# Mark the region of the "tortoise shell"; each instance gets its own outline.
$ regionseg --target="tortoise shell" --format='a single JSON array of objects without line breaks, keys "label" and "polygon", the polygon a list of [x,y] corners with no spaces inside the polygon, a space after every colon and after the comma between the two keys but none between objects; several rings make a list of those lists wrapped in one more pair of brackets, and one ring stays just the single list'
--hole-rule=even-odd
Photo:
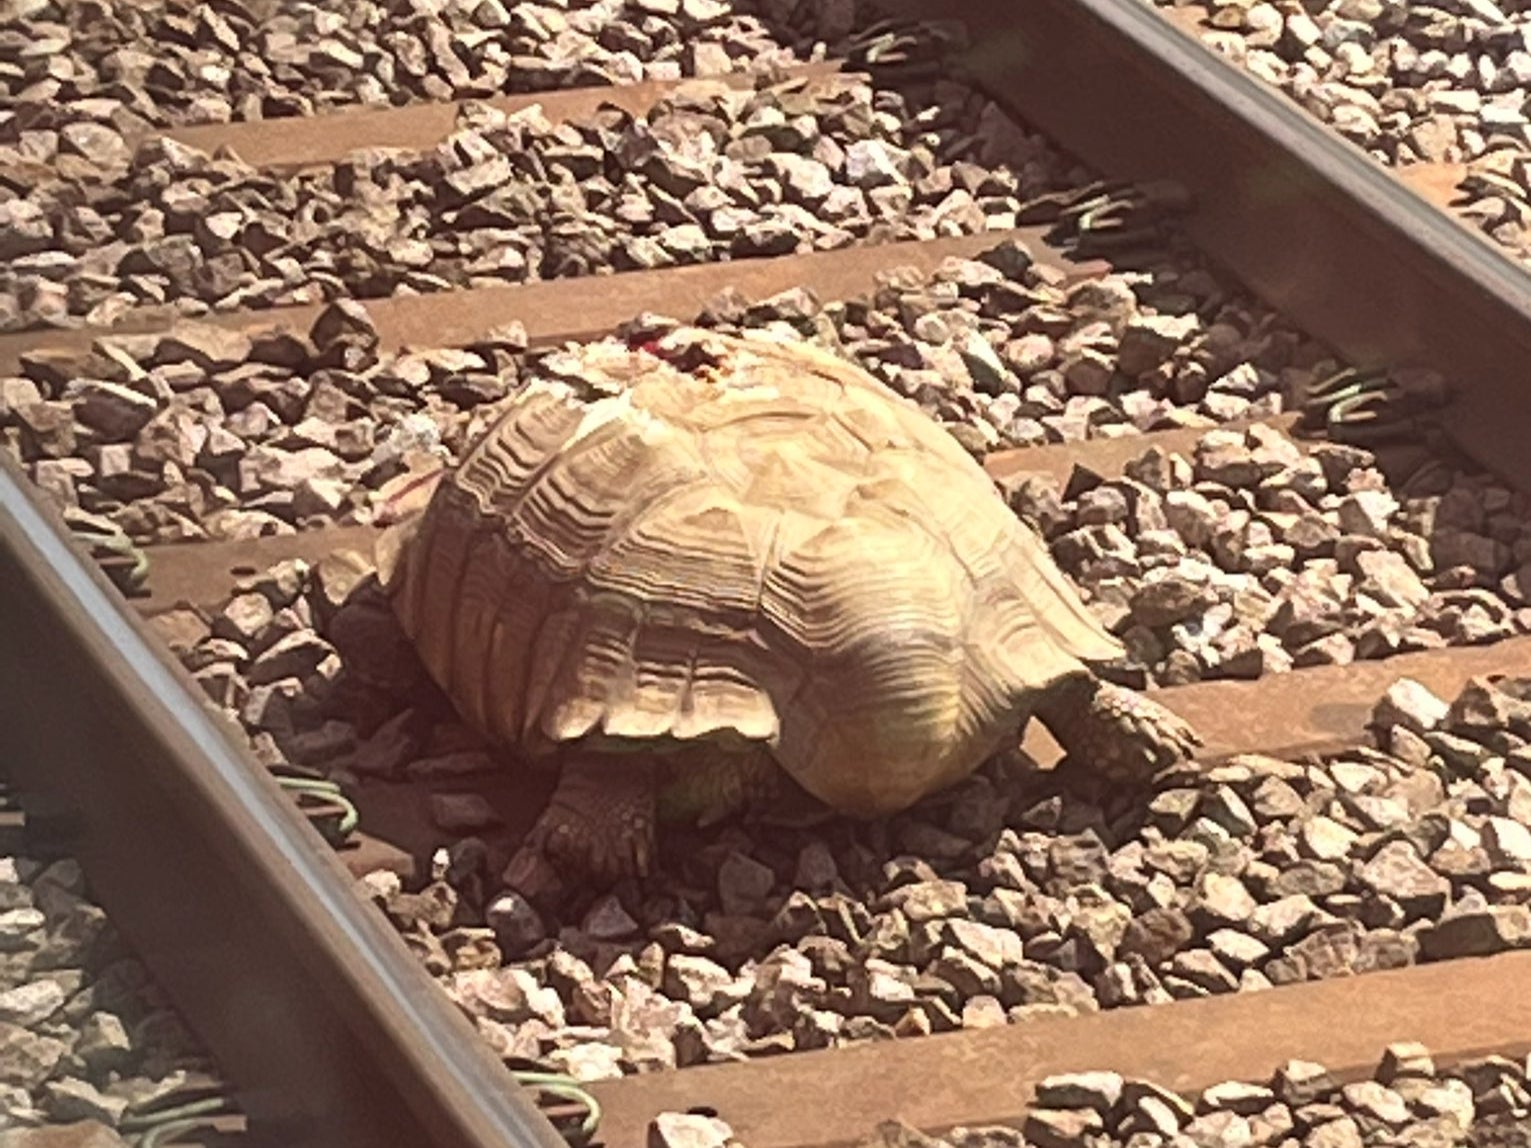
[{"label": "tortoise shell", "polygon": [[583,379],[605,395],[585,402],[563,384],[538,382],[523,391],[436,489],[423,513],[398,529],[379,555],[383,582],[425,665],[469,723],[496,740],[539,754],[573,742],[617,750],[672,743],[762,744],[806,790],[846,813],[868,816],[895,811],[959,779],[1019,731],[1040,691],[1122,653],[1051,560],[1044,543],[1010,511],[983,470],[940,426],[859,368],[806,346],[682,329],[653,344],[595,343],[580,351]]}]

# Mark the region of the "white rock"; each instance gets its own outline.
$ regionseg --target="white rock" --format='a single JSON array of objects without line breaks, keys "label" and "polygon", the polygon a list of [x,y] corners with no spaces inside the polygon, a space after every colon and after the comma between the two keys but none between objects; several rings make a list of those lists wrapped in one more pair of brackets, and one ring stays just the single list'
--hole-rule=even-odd
[{"label": "white rock", "polygon": [[726,1148],[733,1136],[733,1130],[726,1122],[714,1116],[694,1113],[664,1112],[654,1118],[648,1130],[648,1148]]},{"label": "white rock", "polygon": [[1531,829],[1509,817],[1489,817],[1482,831],[1483,842],[1486,848],[1500,859],[1515,861],[1531,861]]},{"label": "white rock", "polygon": [[1373,709],[1372,724],[1375,729],[1384,730],[1393,726],[1402,726],[1416,733],[1423,733],[1435,729],[1447,717],[1450,705],[1420,683],[1410,678],[1401,678],[1391,686]]},{"label": "white rock", "polygon": [[66,1001],[68,995],[62,985],[52,979],[44,978],[18,985],[0,994],[0,1020],[28,1027],[32,1027],[51,1017]]}]

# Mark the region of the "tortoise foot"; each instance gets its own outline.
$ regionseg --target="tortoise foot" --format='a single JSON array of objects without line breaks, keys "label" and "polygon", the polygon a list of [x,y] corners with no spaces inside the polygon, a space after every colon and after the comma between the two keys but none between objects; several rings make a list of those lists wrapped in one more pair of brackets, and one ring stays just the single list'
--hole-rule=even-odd
[{"label": "tortoise foot", "polygon": [[1072,765],[1114,781],[1144,783],[1162,770],[1191,758],[1203,742],[1189,724],[1145,695],[1101,680],[1090,680],[1063,693],[1041,716],[1068,754]]},{"label": "tortoise foot", "polygon": [[609,884],[628,877],[648,875],[655,854],[655,799],[652,767],[630,759],[594,758],[567,761],[561,768],[558,784],[546,808],[505,870],[504,882],[532,901],[546,903],[580,882]]}]

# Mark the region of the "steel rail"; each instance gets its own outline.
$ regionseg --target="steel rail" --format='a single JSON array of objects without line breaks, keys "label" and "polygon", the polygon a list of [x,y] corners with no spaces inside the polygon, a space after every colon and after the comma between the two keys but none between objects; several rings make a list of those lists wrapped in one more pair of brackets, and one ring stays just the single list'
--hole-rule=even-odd
[{"label": "steel rail", "polygon": [[[1440,210],[1278,92],[1218,55],[1142,0],[952,0],[942,15],[968,24],[970,47],[949,62],[998,102],[1106,176],[1132,180],[1173,179],[1189,189],[1196,203],[1184,226],[1194,242],[1266,301],[1361,366],[1421,364],[1440,369],[1461,388],[1446,427],[1462,449],[1521,489],[1531,489],[1531,452],[1526,451],[1525,363],[1531,360],[1531,277],[1501,249]],[[917,18],[929,10],[914,0],[877,0],[888,14]]]},{"label": "steel rail", "polygon": [[376,910],[362,900],[330,849],[192,691],[196,689],[100,574],[73,547],[60,521],[26,494],[26,481],[9,457],[0,457],[0,762],[27,799],[45,798],[67,848],[81,860],[110,915],[238,1088],[257,1143],[288,1146],[389,1145],[453,1148],[561,1148],[563,1142]]}]

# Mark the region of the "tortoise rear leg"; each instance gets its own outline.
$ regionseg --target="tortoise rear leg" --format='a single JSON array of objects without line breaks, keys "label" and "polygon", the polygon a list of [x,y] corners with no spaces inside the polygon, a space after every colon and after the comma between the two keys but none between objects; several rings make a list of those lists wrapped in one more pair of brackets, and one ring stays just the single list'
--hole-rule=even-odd
[{"label": "tortoise rear leg", "polygon": [[549,803],[504,871],[505,883],[533,901],[556,899],[569,885],[584,879],[610,884],[629,876],[646,876],[655,854],[656,765],[630,756],[571,755],[561,763],[558,783]]},{"label": "tortoise rear leg", "polygon": [[1144,783],[1162,769],[1192,757],[1202,740],[1186,722],[1144,695],[1088,675],[1080,675],[1054,687],[1037,705],[1036,713],[1066,752],[1074,765],[1113,781]]}]

